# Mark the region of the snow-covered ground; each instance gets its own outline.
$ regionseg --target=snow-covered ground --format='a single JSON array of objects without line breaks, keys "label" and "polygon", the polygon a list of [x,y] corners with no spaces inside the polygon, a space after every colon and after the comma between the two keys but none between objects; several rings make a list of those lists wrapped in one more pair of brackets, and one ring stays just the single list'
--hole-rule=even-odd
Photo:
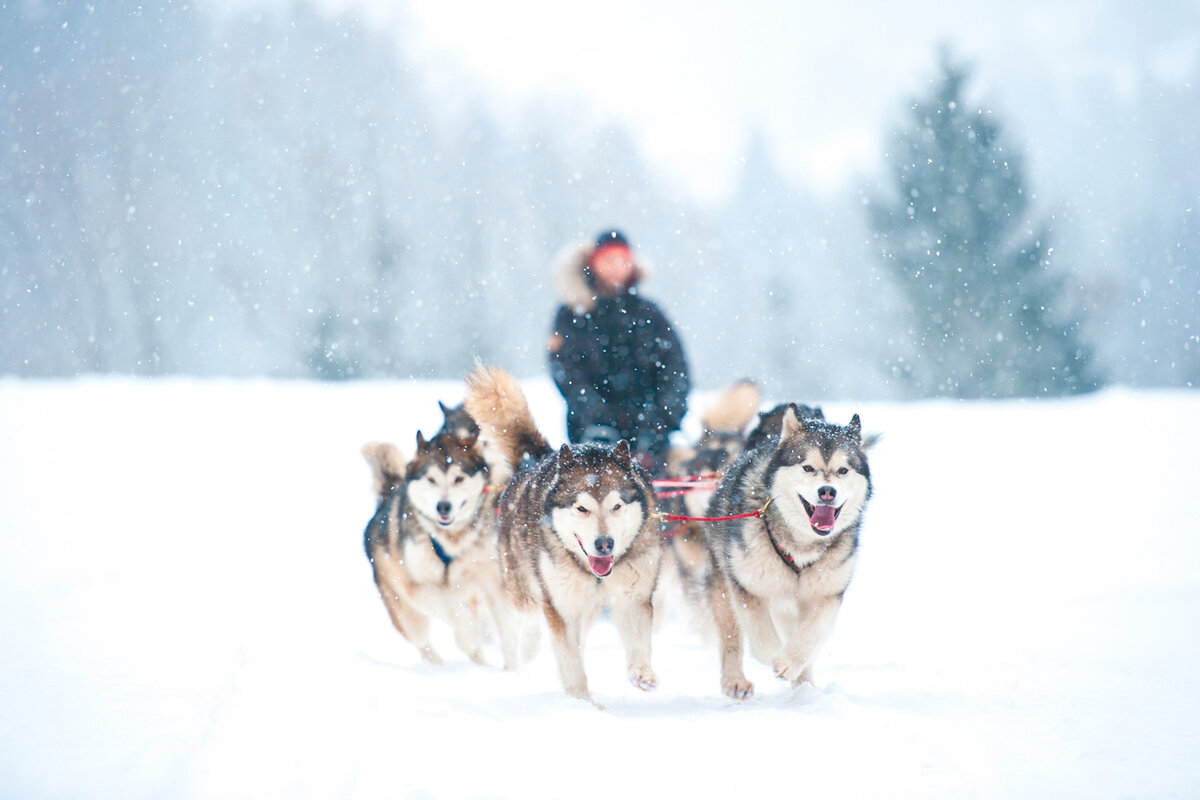
[{"label": "snow-covered ground", "polygon": [[[546,641],[537,660],[517,674],[473,666],[438,628],[445,667],[429,667],[392,628],[372,583],[360,536],[373,510],[369,471],[357,450],[368,439],[392,440],[411,453],[417,427],[430,434],[441,421],[435,400],[458,401],[459,385],[427,382],[358,384],[85,379],[56,383],[0,380],[0,795],[13,798],[228,798],[997,797],[1196,797],[1200,791],[1200,522],[1200,393],[1113,391],[1069,401],[825,405],[836,421],[858,410],[867,429],[886,434],[871,459],[877,494],[867,515],[860,567],[812,685],[793,690],[748,660],[759,694],[742,705],[719,694],[716,650],[692,629],[677,597],[654,639],[658,691],[644,695],[626,682],[616,631],[602,619],[586,644],[588,678],[605,712],[562,695]],[[562,438],[561,405],[547,381],[526,381],[534,410],[553,440]]]}]

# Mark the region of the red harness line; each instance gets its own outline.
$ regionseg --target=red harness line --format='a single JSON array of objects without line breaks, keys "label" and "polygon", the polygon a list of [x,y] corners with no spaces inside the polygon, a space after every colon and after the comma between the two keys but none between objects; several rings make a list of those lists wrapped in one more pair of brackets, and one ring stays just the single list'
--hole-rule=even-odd
[{"label": "red harness line", "polygon": [[[700,517],[671,514],[660,512],[653,515],[665,522],[711,522],[728,521],[763,516],[771,502],[770,498],[761,508],[754,511],[735,515],[718,517]],[[669,538],[680,532],[684,526],[678,526],[662,533],[663,538]]]},{"label": "red harness line", "polygon": [[662,513],[656,515],[661,519],[668,522],[683,521],[695,521],[704,522],[727,521],[762,516],[763,508],[752,512],[729,516],[715,517],[700,517]]},{"label": "red harness line", "polygon": [[[651,482],[656,490],[655,494],[658,499],[665,499],[679,497],[695,491],[712,491],[717,488],[721,477],[721,473],[712,473],[699,475],[683,476],[676,478],[658,479]],[[659,491],[660,486],[663,490]]]},{"label": "red harness line", "polygon": [[716,482],[705,484],[699,484],[686,488],[655,492],[656,498],[661,499],[680,497],[695,491],[700,491],[715,490],[718,485]]},{"label": "red harness line", "polygon": [[708,474],[704,474],[662,479],[656,479],[652,481],[652,485],[656,487],[688,487],[699,482],[717,482],[721,477],[721,473],[712,473]]}]

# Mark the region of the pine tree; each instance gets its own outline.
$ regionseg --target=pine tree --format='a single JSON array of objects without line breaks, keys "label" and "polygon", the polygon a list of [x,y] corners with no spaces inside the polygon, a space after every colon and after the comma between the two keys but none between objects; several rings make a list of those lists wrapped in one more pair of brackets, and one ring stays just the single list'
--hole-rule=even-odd
[{"label": "pine tree", "polygon": [[940,80],[931,97],[914,103],[908,127],[896,133],[890,168],[897,194],[894,200],[873,202],[870,219],[886,261],[908,297],[916,320],[911,331],[920,354],[906,371],[920,393],[955,397],[1036,396],[1089,391],[1098,386],[1090,349],[1079,337],[1078,324],[1067,319],[1062,277],[1051,268],[1048,229],[1028,222],[1029,202],[1020,158],[990,111],[967,108],[962,97],[969,72],[942,53]]}]

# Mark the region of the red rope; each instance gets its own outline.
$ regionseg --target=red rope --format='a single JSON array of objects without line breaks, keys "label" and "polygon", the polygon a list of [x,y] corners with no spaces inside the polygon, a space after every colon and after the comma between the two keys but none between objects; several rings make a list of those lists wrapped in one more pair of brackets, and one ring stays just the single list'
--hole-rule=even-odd
[{"label": "red rope", "polygon": [[[654,515],[665,522],[708,522],[727,521],[755,517],[762,517],[770,500],[767,504],[755,511],[736,515],[720,517],[698,517],[661,513]],[[665,539],[670,538],[682,532],[685,527],[681,525],[662,532],[661,536]]]},{"label": "red rope", "polygon": [[767,501],[760,509],[754,511],[735,515],[719,517],[695,517],[691,516],[670,514],[662,512],[657,513],[655,516],[667,522],[689,522],[693,521],[704,522],[709,522],[726,521],[763,516],[767,508],[773,500],[769,497]]},{"label": "red rope", "polygon": [[719,486],[718,482],[712,481],[699,483],[681,488],[654,492],[658,499],[678,497],[697,491],[715,491]]},{"label": "red rope", "polygon": [[696,491],[696,489],[673,489],[669,492],[655,492],[653,496],[661,500],[669,500],[672,498],[681,498],[686,494],[690,494]]},{"label": "red rope", "polygon": [[663,488],[663,490],[655,492],[657,498],[664,499],[679,497],[695,491],[713,491],[717,489],[721,475],[717,473],[695,475],[653,480],[652,484],[656,489]]},{"label": "red rope", "polygon": [[727,521],[753,517],[761,517],[765,508],[764,508],[751,512],[736,515],[719,517],[699,517],[664,513],[658,514],[659,518],[667,522],[674,522],[681,521],[686,522],[693,521],[706,522]]},{"label": "red rope", "polygon": [[718,481],[721,477],[721,473],[712,473],[710,474],[704,474],[661,479],[652,480],[653,487],[686,487],[698,482],[713,482]]}]

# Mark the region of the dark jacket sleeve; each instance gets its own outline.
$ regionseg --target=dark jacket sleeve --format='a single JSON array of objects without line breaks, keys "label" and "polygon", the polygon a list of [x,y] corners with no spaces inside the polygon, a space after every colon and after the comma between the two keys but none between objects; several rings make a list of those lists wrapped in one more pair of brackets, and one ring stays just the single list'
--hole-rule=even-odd
[{"label": "dark jacket sleeve", "polygon": [[583,335],[584,332],[567,306],[561,306],[557,312],[551,336],[551,342],[548,353],[552,377],[564,397],[570,402],[573,395],[578,394],[580,388],[589,385],[589,349]]},{"label": "dark jacket sleeve", "polygon": [[603,371],[596,346],[589,336],[584,323],[566,306],[561,306],[556,315],[548,354],[551,376],[567,403],[569,414],[569,433],[572,441],[577,440],[583,426],[594,422],[604,414],[604,401],[595,388]]},{"label": "dark jacket sleeve", "polygon": [[651,304],[655,351],[658,361],[658,383],[655,393],[653,416],[662,430],[669,431],[677,430],[687,410],[687,398],[691,387],[684,353],[680,342],[672,327],[658,307]]}]

